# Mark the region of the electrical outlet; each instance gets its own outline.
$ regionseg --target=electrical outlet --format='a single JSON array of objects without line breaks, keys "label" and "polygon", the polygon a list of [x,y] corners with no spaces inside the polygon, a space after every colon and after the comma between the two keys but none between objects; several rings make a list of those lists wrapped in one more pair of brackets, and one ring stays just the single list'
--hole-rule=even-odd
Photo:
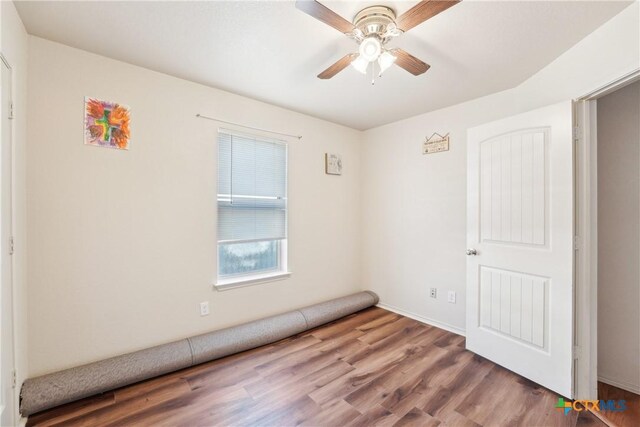
[{"label": "electrical outlet", "polygon": [[430,288],[430,297],[433,298],[437,298],[437,288]]},{"label": "electrical outlet", "polygon": [[448,302],[451,303],[455,304],[456,302],[456,292],[454,291],[448,291]]},{"label": "electrical outlet", "polygon": [[209,302],[207,301],[205,301],[200,303],[200,315],[202,316],[206,316],[210,314],[209,306]]}]

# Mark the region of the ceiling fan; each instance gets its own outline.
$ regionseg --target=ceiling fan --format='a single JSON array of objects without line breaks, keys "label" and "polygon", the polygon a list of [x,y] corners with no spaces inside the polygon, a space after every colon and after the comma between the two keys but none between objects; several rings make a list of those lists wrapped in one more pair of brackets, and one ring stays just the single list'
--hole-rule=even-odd
[{"label": "ceiling fan", "polygon": [[311,0],[296,0],[296,7],[300,10],[334,28],[356,41],[359,45],[358,52],[347,54],[318,75],[319,79],[330,79],[350,64],[361,73],[366,74],[371,64],[373,78],[378,67],[378,77],[394,63],[416,76],[424,73],[430,68],[428,64],[399,48],[388,49],[384,47],[387,42],[454,5],[462,0],[423,0],[397,18],[394,10],[385,6],[372,6],[363,9],[354,16],[353,24],[317,1]]}]

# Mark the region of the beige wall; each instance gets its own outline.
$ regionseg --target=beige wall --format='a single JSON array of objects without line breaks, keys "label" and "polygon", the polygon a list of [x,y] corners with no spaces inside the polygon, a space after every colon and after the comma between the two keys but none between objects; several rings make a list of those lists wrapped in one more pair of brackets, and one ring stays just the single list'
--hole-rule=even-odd
[{"label": "beige wall", "polygon": [[[380,295],[383,304],[462,334],[465,328],[466,226],[466,128],[512,114],[513,96],[509,91],[496,94],[365,132],[365,148],[363,155],[363,211],[368,213],[363,219],[363,282]],[[428,155],[421,155],[422,141],[434,132],[450,134],[450,151]],[[452,305],[446,301],[449,289],[457,293],[457,303]],[[437,299],[429,298],[428,291],[432,286],[438,289]]]},{"label": "beige wall", "polygon": [[601,380],[640,393],[640,271],[638,266],[640,262],[640,82],[636,82],[604,97],[597,101],[597,126],[598,224],[598,374]]},{"label": "beige wall", "polygon": [[[466,214],[466,132],[468,128],[522,112],[581,96],[592,90],[640,67],[640,40],[639,3],[635,2],[620,13],[516,88],[366,131],[362,161],[363,171],[362,187],[363,209],[363,283],[380,294],[382,303],[394,308],[459,332],[465,329]],[[451,133],[451,151],[424,156],[420,153],[422,140],[434,132]],[[447,302],[447,290],[457,291],[457,304]],[[438,299],[433,299],[428,296],[429,287],[438,287]]]},{"label": "beige wall", "polygon": [[13,284],[14,296],[15,366],[18,384],[21,384],[28,374],[27,357],[27,258],[26,245],[27,241],[26,224],[26,157],[27,135],[27,76],[28,36],[12,2],[3,0],[0,4],[1,25],[0,40],[0,50],[12,67],[12,80],[13,89],[12,94],[14,105],[14,118],[12,124],[14,156],[13,181],[13,205],[14,213],[13,220],[15,244],[15,250],[13,258],[14,268],[13,272],[14,280]]},{"label": "beige wall", "polygon": [[[361,289],[359,242],[360,201],[359,192],[361,133],[338,125],[37,38],[31,36],[29,63],[28,225],[29,229],[29,373],[33,376],[243,322],[355,292]],[[216,123],[194,117],[196,112],[254,126],[303,135],[303,140],[289,144],[290,241],[290,279],[222,292],[211,290],[216,272]],[[132,143],[128,152],[83,145],[84,95],[128,104],[132,113]],[[342,177],[324,175],[324,152],[335,152],[343,155],[344,171]],[[200,318],[199,302],[209,300],[212,315]]]}]

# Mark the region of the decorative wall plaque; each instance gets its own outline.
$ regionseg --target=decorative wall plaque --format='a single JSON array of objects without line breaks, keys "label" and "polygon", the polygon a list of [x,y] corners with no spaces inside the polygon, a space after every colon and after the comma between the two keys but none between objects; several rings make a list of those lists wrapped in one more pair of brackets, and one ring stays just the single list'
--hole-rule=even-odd
[{"label": "decorative wall plaque", "polygon": [[443,136],[439,134],[434,132],[430,137],[425,139],[423,143],[423,154],[429,154],[446,151],[449,151],[449,133]]},{"label": "decorative wall plaque", "polygon": [[337,154],[325,153],[325,173],[332,175],[342,175],[342,163],[341,156]]}]

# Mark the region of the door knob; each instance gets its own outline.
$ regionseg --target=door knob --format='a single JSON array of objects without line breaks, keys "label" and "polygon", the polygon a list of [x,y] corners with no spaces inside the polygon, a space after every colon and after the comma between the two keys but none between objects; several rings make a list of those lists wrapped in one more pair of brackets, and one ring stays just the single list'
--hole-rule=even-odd
[{"label": "door knob", "polygon": [[476,256],[477,254],[477,250],[475,249],[467,249],[466,252],[467,255],[470,256]]}]

